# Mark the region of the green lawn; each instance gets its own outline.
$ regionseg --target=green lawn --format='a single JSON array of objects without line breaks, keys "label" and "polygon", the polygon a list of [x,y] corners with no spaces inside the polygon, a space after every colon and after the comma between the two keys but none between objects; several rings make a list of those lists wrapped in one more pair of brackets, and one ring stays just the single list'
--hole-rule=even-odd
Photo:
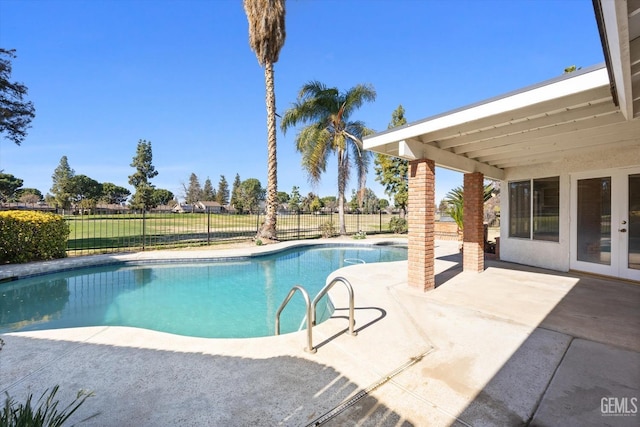
[{"label": "green lawn", "polygon": [[[207,243],[253,237],[264,219],[264,215],[196,214],[147,214],[144,217],[140,214],[66,216],[70,229],[68,251],[101,250],[116,250],[124,248],[136,249],[145,246],[174,245],[198,243]],[[320,227],[330,220],[338,231],[338,215],[295,214],[291,215],[279,215],[277,226],[280,240],[316,237],[321,236]],[[388,224],[393,215],[365,214],[346,214],[345,219],[348,234],[353,234],[361,230],[367,233],[388,232]]]}]

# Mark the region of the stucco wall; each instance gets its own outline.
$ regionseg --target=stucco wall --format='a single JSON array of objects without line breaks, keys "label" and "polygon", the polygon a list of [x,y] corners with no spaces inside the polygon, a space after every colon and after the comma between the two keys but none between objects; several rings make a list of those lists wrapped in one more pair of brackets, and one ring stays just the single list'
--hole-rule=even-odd
[{"label": "stucco wall", "polygon": [[[570,181],[569,174],[556,172],[527,178],[540,178],[554,176],[560,176],[560,209],[559,242],[554,242],[516,238],[509,238],[509,224],[508,181],[504,181],[501,188],[505,189],[501,197],[501,221],[500,258],[506,261],[563,271],[569,271],[570,229]],[[528,179],[520,177],[516,179]]]},{"label": "stucco wall", "polygon": [[[570,266],[570,256],[571,244],[570,240],[571,212],[570,200],[571,192],[571,173],[602,170],[640,165],[640,138],[638,145],[616,150],[597,151],[571,157],[560,158],[556,161],[529,167],[510,168],[505,170],[506,177],[501,186],[502,190],[501,203],[500,258],[506,261],[563,271],[568,271]],[[549,242],[508,237],[509,231],[509,210],[508,181],[542,178],[560,176],[560,209],[559,242]]]}]

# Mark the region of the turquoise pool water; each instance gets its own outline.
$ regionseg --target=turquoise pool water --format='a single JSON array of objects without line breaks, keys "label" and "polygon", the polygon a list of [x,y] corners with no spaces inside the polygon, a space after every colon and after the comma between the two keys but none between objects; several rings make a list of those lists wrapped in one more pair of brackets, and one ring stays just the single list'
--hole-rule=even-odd
[{"label": "turquoise pool water", "polygon": [[[0,333],[87,326],[130,326],[189,336],[217,338],[242,338],[274,335],[275,312],[293,285],[300,284],[308,291],[311,299],[322,289],[329,274],[336,269],[352,264],[404,260],[408,257],[406,248],[387,246],[362,246],[356,247],[317,246],[289,250],[271,255],[235,260],[186,263],[174,262],[159,264],[121,264],[75,270],[24,279],[0,284]],[[281,333],[297,331],[303,322],[305,306],[301,295],[297,293],[281,315]],[[332,309],[326,300],[318,304],[318,318],[321,322],[331,315]]]}]

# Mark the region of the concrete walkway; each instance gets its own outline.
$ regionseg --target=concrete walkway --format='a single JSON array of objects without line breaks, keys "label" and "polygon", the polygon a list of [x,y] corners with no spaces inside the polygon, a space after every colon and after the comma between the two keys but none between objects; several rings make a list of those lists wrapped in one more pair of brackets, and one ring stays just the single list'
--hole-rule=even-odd
[{"label": "concrete walkway", "polygon": [[[0,335],[6,344],[0,355],[0,394],[6,391],[20,401],[29,391],[38,396],[47,388],[59,383],[62,403],[71,401],[80,387],[94,392],[71,420],[89,426],[252,426],[297,426],[318,425],[341,426],[603,426],[637,426],[640,420],[640,285],[574,274],[566,274],[490,261],[485,272],[478,274],[461,273],[457,243],[436,242],[437,289],[427,293],[414,291],[406,285],[407,262],[355,265],[332,273],[347,277],[355,287],[357,337],[347,335],[346,291],[337,285],[330,294],[337,308],[333,317],[313,329],[317,354],[306,353],[305,331],[276,337],[226,340],[183,337],[139,329],[115,327],[76,328]],[[105,256],[112,260],[167,256],[164,251],[133,255]],[[169,252],[193,258],[212,258],[212,251]],[[26,266],[0,268],[0,276],[22,275]],[[256,248],[215,251],[215,255],[238,255]]]}]

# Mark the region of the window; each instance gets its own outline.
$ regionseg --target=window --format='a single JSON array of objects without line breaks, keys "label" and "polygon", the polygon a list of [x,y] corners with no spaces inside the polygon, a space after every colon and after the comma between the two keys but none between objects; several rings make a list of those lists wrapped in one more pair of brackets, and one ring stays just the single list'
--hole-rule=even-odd
[{"label": "window", "polygon": [[548,178],[533,180],[533,239],[538,240],[559,241],[559,177]]},{"label": "window", "polygon": [[530,181],[521,181],[519,182],[513,182],[509,184],[509,236],[512,237],[530,238]]},{"label": "window", "polygon": [[559,177],[546,178],[513,182],[509,183],[509,236],[536,240],[559,241]]}]

